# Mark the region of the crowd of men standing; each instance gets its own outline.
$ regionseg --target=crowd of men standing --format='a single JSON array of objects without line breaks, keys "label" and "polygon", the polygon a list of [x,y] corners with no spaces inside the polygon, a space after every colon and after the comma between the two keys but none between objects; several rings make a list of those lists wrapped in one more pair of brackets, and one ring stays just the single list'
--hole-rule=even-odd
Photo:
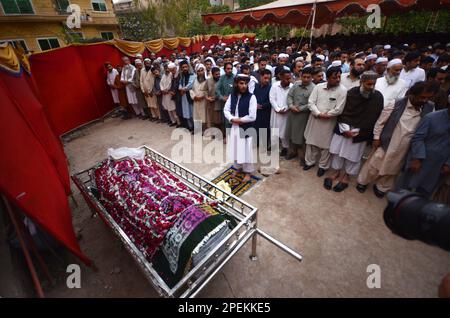
[{"label": "crowd of men standing", "polygon": [[[374,195],[381,198],[390,190],[401,187],[417,191],[429,196],[449,188],[450,162],[450,45],[436,43],[432,46],[419,46],[415,43],[392,46],[388,44],[352,48],[347,50],[340,45],[330,48],[317,45],[311,49],[308,44],[265,42],[252,43],[245,41],[231,45],[219,44],[188,56],[185,51],[157,58],[153,53],[147,59],[137,55],[133,65],[128,57],[123,57],[123,65],[113,66],[106,61],[107,79],[114,101],[122,110],[122,117],[127,120],[132,114],[139,118],[194,130],[194,121],[200,121],[204,128],[218,127],[224,132],[238,121],[230,117],[230,102],[232,110],[236,103],[229,100],[235,91],[241,100],[246,92],[254,96],[246,103],[256,102],[256,116],[251,123],[245,122],[246,127],[277,129],[280,137],[280,156],[287,160],[297,159],[305,172],[317,166],[317,177],[324,177],[324,189],[343,192],[349,185],[351,176],[356,178],[358,191],[362,193],[372,183]],[[266,140],[258,139],[257,144],[271,150]],[[237,78],[246,80],[236,92]],[[445,191],[443,201],[450,202],[450,194]]]}]

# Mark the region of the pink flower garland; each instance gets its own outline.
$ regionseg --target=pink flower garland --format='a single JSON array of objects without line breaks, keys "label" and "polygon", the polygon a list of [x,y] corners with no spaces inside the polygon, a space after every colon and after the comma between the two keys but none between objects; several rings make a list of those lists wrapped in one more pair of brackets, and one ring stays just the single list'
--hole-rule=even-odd
[{"label": "pink flower garland", "polygon": [[100,201],[113,218],[130,238],[141,252],[150,260],[163,240],[167,231],[171,228],[178,217],[185,209],[193,204],[203,204],[204,198],[194,192],[168,171],[162,168],[152,161],[148,156],[142,160],[129,159],[116,162],[110,159],[106,160],[94,172],[94,178],[101,197]]}]

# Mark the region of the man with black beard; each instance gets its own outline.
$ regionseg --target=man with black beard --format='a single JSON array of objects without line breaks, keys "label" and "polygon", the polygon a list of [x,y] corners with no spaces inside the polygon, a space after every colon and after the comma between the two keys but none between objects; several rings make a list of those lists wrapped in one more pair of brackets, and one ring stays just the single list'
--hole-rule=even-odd
[{"label": "man with black beard", "polygon": [[403,98],[408,88],[407,87],[406,82],[399,78],[400,73],[403,68],[402,60],[398,59],[393,59],[388,63],[385,76],[378,78],[376,84],[375,89],[381,92],[384,98],[384,104],[385,106],[399,98]]},{"label": "man with black beard", "polygon": [[360,58],[356,58],[350,61],[350,73],[346,73],[341,76],[341,84],[348,90],[349,90],[355,87],[359,87],[360,85],[360,75],[364,72],[365,68],[364,60]]},{"label": "man with black beard", "polygon": [[217,67],[213,67],[211,70],[211,74],[212,76],[207,79],[207,85],[206,83],[208,93],[206,98],[207,102],[207,127],[209,128],[214,126],[220,128],[222,121],[222,104],[220,100],[216,96],[216,87],[218,82],[220,78],[220,69]]},{"label": "man with black beard", "polygon": [[[343,112],[338,117],[337,123],[329,150],[332,155],[331,165],[332,171],[324,181],[324,187],[328,190],[332,190],[336,192],[342,192],[348,187],[349,181],[349,176],[357,176],[360,169],[362,156],[365,150],[368,141],[373,140],[373,128],[383,109],[383,97],[381,93],[375,90],[375,85],[378,75],[372,71],[365,71],[361,77],[361,85],[348,90],[346,102]],[[338,180],[337,184],[333,189],[333,181]]]}]

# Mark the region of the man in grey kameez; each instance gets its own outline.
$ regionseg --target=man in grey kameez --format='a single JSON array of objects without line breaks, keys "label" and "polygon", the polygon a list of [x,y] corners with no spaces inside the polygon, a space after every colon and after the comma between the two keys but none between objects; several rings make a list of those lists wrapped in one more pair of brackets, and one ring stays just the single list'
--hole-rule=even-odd
[{"label": "man in grey kameez", "polygon": [[187,123],[188,128],[192,133],[194,129],[193,120],[193,102],[190,96],[189,92],[192,88],[196,76],[190,73],[189,65],[187,61],[183,60],[184,61],[180,62],[181,76],[179,86],[179,90],[181,97],[181,101],[182,107],[183,117]]},{"label": "man in grey kameez", "polygon": [[401,187],[422,193],[430,197],[434,192],[450,173],[450,105],[448,108],[427,114],[420,122],[414,135],[411,141],[411,148],[407,159],[406,168],[408,169],[405,174]]},{"label": "man in grey kameez", "polygon": [[374,195],[382,199],[386,193],[394,188],[395,182],[404,165],[406,155],[407,155],[411,140],[422,117],[433,111],[434,105],[428,101],[433,97],[437,90],[437,86],[430,83],[419,82],[412,87],[406,97],[391,102],[389,105],[385,106],[374,128],[373,134],[374,136],[372,144],[373,148],[372,152],[359,173],[358,180],[357,190],[362,193],[366,190],[369,183],[373,182]]},{"label": "man in grey kameez", "polygon": [[[288,117],[286,129],[286,139],[290,142],[289,152],[286,159],[290,160],[297,157],[299,151],[305,143],[304,133],[310,113],[308,106],[308,100],[315,85],[312,82],[312,67],[308,67],[302,70],[300,77],[301,80],[294,83],[288,94],[287,103],[290,110]],[[300,160],[301,164],[304,164],[304,153],[300,155]]]}]

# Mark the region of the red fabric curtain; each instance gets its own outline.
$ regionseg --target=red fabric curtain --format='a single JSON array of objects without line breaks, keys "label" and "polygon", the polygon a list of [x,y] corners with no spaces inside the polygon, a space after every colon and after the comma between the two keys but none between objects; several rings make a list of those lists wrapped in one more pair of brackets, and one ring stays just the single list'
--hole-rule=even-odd
[{"label": "red fabric curtain", "polygon": [[62,149],[43,114],[41,105],[33,95],[24,76],[15,77],[0,71],[0,97],[2,102],[0,120],[0,145],[2,152],[0,159],[0,189],[8,198],[11,202],[17,206],[39,225],[87,264],[91,264],[89,260],[81,251],[77,242],[73,228],[71,215],[67,199],[65,183],[68,177],[67,166],[63,167],[63,159]]},{"label": "red fabric curtain", "polygon": [[[80,46],[68,47],[31,56],[31,72],[37,84],[42,101],[45,106],[46,112],[54,128],[57,135],[63,134],[75,128],[98,118],[105,114],[106,105],[110,103],[109,109],[113,108],[112,96],[106,94],[107,89],[105,79],[99,70],[103,65],[103,61],[111,57],[103,53],[102,60],[98,62],[94,69],[88,69],[85,65],[89,66],[94,64],[94,59],[88,58],[85,50],[88,50],[93,55],[98,51],[98,56],[105,49],[104,45],[99,46],[98,45],[84,47]],[[98,103],[102,95],[107,100]],[[101,84],[103,86],[99,91],[95,91]],[[84,57],[87,61],[82,61]]]}]

